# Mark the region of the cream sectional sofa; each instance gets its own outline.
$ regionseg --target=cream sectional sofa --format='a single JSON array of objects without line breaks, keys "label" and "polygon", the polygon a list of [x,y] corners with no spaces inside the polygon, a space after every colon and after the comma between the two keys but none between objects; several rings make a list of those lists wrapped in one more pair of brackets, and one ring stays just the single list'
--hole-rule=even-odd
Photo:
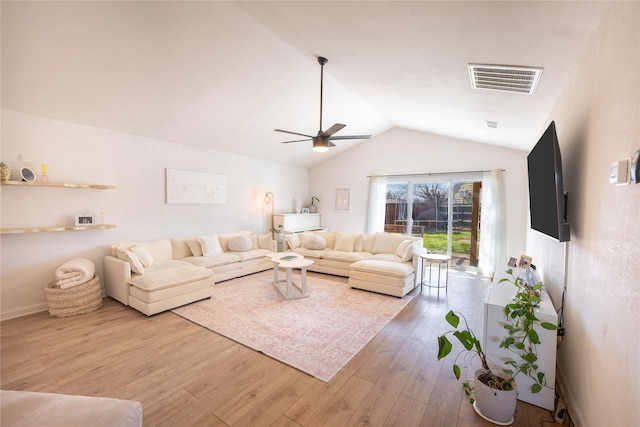
[{"label": "cream sectional sofa", "polygon": [[111,245],[111,254],[104,258],[105,287],[107,295],[142,312],[148,316],[196,301],[210,297],[214,283],[272,268],[273,264],[266,255],[274,251],[275,245],[270,234],[256,235],[249,231],[241,231],[232,233],[200,235],[186,238],[168,239],[143,242],[125,243]]},{"label": "cream sectional sofa", "polygon": [[425,251],[421,238],[406,235],[386,233],[360,234],[333,232],[308,232],[306,233],[290,233],[285,235],[284,250],[295,252],[315,262],[307,270],[348,277],[350,287],[402,297],[415,288],[420,266],[419,255]]}]

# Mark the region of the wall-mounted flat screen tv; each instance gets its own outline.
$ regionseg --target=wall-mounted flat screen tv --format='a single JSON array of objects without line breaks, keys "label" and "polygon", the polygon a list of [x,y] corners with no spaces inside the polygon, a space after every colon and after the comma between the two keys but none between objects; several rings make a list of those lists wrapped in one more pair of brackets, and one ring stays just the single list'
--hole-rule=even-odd
[{"label": "wall-mounted flat screen tv", "polygon": [[528,173],[531,228],[562,242],[570,240],[570,228],[567,218],[567,210],[568,196],[563,187],[562,160],[554,123],[553,120],[544,133],[528,155],[527,159],[528,165]]}]

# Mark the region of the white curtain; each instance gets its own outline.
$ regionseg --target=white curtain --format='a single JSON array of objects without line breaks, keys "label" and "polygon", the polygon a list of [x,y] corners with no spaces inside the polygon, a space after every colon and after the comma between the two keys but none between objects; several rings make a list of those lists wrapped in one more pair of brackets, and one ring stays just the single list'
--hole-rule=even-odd
[{"label": "white curtain", "polygon": [[479,267],[482,272],[488,274],[494,274],[497,264],[506,262],[506,204],[502,169],[484,172],[483,183],[482,205],[481,222],[481,229],[482,237],[480,242]]},{"label": "white curtain", "polygon": [[386,183],[387,181],[385,177],[370,176],[369,197],[369,202],[367,224],[367,233],[383,232],[384,230],[386,203]]}]

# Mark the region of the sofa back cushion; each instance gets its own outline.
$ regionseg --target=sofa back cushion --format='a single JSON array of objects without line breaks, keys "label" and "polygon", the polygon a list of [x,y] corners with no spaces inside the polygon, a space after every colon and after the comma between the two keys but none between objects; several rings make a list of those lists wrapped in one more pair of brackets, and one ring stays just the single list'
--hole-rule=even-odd
[{"label": "sofa back cushion", "polygon": [[335,251],[349,252],[353,252],[354,250],[356,239],[356,235],[352,234],[338,233],[336,238]]},{"label": "sofa back cushion", "polygon": [[271,233],[266,234],[257,236],[257,244],[259,249],[265,249],[273,251],[274,250],[273,239]]},{"label": "sofa back cushion", "polygon": [[382,233],[375,233],[375,240],[373,250],[372,252],[375,254],[394,254],[396,250],[401,243],[409,238],[408,236],[400,234]]},{"label": "sofa back cushion", "polygon": [[[234,252],[245,252],[251,250],[253,247],[252,239],[247,236],[234,236],[229,239],[227,244],[229,251]],[[256,242],[257,247],[257,241],[255,238]]]},{"label": "sofa back cushion", "polygon": [[362,235],[363,239],[362,251],[365,252],[373,253],[373,249],[375,241],[375,234],[364,234],[363,237]]}]

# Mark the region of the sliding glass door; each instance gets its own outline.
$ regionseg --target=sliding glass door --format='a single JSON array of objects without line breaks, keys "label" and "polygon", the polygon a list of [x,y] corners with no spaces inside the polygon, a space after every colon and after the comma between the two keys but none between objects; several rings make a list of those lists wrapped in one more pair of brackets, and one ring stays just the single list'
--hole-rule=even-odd
[{"label": "sliding glass door", "polygon": [[384,231],[421,236],[425,246],[430,252],[452,255],[452,268],[477,267],[479,262],[480,232],[480,219],[482,204],[482,179],[478,177],[460,179],[453,176],[449,177],[413,176],[409,179],[385,179],[384,184],[386,191],[386,200],[384,204]]}]

